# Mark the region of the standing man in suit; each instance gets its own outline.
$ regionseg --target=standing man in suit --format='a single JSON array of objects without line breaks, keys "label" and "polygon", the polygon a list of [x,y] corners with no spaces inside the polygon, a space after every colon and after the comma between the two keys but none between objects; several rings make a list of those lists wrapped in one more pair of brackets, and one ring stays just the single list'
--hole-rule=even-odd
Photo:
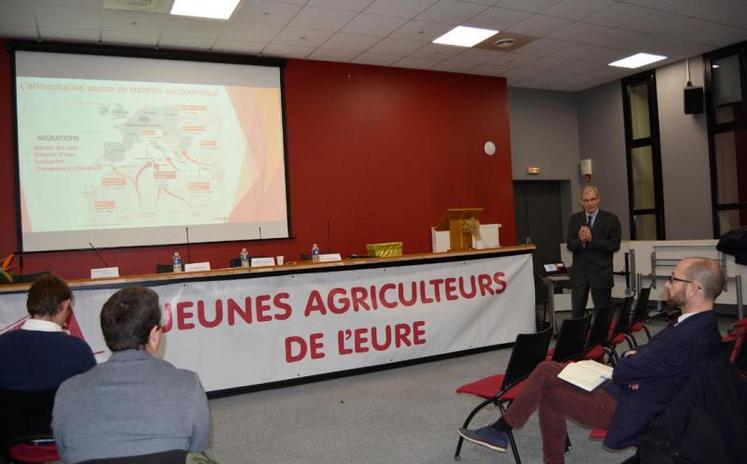
[{"label": "standing man in suit", "polygon": [[607,428],[608,432],[603,444],[609,448],[619,449],[638,445],[640,436],[652,419],[665,409],[670,400],[683,386],[693,372],[720,355],[720,336],[713,308],[715,300],[721,292],[724,279],[720,268],[715,261],[705,258],[686,258],[678,263],[666,284],[668,301],[683,311],[676,324],[660,331],[646,344],[624,354],[613,371],[612,381],[602,385],[591,392],[587,392],[557,377],[564,365],[556,362],[547,361],[540,363],[525,381],[521,390],[504,415],[495,423],[475,430],[459,429],[459,434],[466,440],[496,451],[505,451],[508,444],[507,432],[513,428],[523,426],[532,414],[538,409],[543,446],[544,463],[559,464],[564,462],[567,417],[585,426]]},{"label": "standing man in suit", "polygon": [[598,189],[590,184],[581,190],[580,203],[584,211],[573,214],[569,222],[567,238],[567,249],[573,253],[573,264],[570,271],[571,284],[572,318],[579,318],[584,316],[590,289],[595,309],[602,306],[609,306],[613,281],[613,254],[619,250],[621,238],[621,228],[619,220],[615,214],[599,209],[600,197]]}]

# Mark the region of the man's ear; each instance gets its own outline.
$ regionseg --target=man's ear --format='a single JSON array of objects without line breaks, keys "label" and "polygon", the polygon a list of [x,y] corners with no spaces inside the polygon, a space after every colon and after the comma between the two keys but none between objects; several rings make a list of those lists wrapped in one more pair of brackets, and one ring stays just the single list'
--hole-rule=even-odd
[{"label": "man's ear", "polygon": [[154,326],[151,330],[149,334],[148,342],[146,348],[146,350],[152,354],[156,353],[160,344],[160,339],[162,331],[160,326]]},{"label": "man's ear", "polygon": [[58,310],[54,317],[55,322],[56,322],[64,328],[67,324],[69,317],[71,313],[72,307],[71,299],[68,299],[61,302],[58,307]]}]

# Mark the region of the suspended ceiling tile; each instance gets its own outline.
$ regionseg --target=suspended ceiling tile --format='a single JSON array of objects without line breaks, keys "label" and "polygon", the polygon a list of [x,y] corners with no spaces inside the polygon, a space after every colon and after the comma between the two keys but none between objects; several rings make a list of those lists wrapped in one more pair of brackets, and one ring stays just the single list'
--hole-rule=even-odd
[{"label": "suspended ceiling tile", "polygon": [[402,56],[407,55],[413,52],[424,45],[422,42],[419,42],[410,40],[390,38],[385,38],[369,49],[370,52],[400,55]]},{"label": "suspended ceiling tile", "polygon": [[305,47],[289,45],[277,44],[272,43],[267,45],[263,51],[263,55],[275,57],[296,58],[302,59],[307,57],[316,50],[314,47]]},{"label": "suspended ceiling tile", "polygon": [[348,23],[341,31],[347,32],[384,37],[389,35],[408,21],[402,18],[369,14],[364,13],[357,16]]},{"label": "suspended ceiling tile", "polygon": [[539,56],[543,56],[552,55],[571,46],[575,45],[574,43],[566,41],[544,38],[540,38],[515,50],[518,53]]},{"label": "suspended ceiling tile", "polygon": [[416,20],[412,20],[405,24],[390,35],[393,38],[398,38],[421,41],[422,42],[431,42],[452,29],[452,26],[445,24]]},{"label": "suspended ceiling tile", "polygon": [[503,0],[497,5],[504,7],[526,11],[534,12],[538,13],[546,10],[559,3],[562,0]]},{"label": "suspended ceiling tile", "polygon": [[329,48],[341,50],[364,51],[382,39],[380,37],[367,35],[349,33],[345,32],[338,32],[328,39],[322,46],[322,48]]},{"label": "suspended ceiling tile", "polygon": [[250,42],[260,42],[267,43],[284,28],[278,25],[264,24],[236,23],[228,23],[223,30],[219,38],[222,40]]},{"label": "suspended ceiling tile", "polygon": [[266,0],[258,1],[245,1],[234,15],[233,21],[278,25],[284,26],[301,10],[301,6]]},{"label": "suspended ceiling tile", "polygon": [[564,0],[542,12],[545,14],[575,20],[580,20],[588,17],[604,9],[615,5],[615,2],[611,0]]},{"label": "suspended ceiling tile", "polygon": [[527,19],[532,16],[533,13],[505,8],[491,7],[466,21],[465,25],[476,27],[499,30],[500,31]]},{"label": "suspended ceiling tile", "polygon": [[437,2],[437,0],[410,0],[406,1],[398,0],[376,0],[363,11],[367,13],[411,19],[418,15]]},{"label": "suspended ceiling tile", "polygon": [[309,0],[308,4],[311,6],[333,9],[350,11],[359,12],[364,10],[371,2],[371,0]]},{"label": "suspended ceiling tile", "polygon": [[332,31],[337,31],[346,25],[355,15],[353,12],[308,6],[304,6],[288,24],[294,27],[311,28]]},{"label": "suspended ceiling tile", "polygon": [[147,47],[154,47],[158,44],[159,38],[159,34],[133,34],[122,32],[104,32],[102,35],[102,43],[106,44],[127,45],[135,45]]},{"label": "suspended ceiling tile", "polygon": [[272,44],[292,45],[302,47],[318,47],[332,36],[333,32],[319,30],[298,28],[290,27],[286,27],[272,39]]},{"label": "suspended ceiling tile", "polygon": [[196,19],[181,17],[170,16],[167,20],[162,32],[165,34],[189,36],[194,37],[202,37],[217,38],[223,33],[227,23],[222,21],[209,20],[205,19]]},{"label": "suspended ceiling tile", "polygon": [[50,26],[58,28],[93,29],[99,29],[101,22],[101,10],[89,8],[76,8],[52,6],[36,6],[36,13],[39,25]]},{"label": "suspended ceiling tile", "polygon": [[25,26],[35,26],[35,22],[34,18],[32,5],[30,3],[17,1],[4,1],[0,3],[0,23],[11,24]]},{"label": "suspended ceiling tile", "polygon": [[429,43],[413,52],[410,56],[421,58],[431,59],[439,61],[439,62],[452,57],[460,53],[463,49],[463,47],[459,47]]},{"label": "suspended ceiling tile", "polygon": [[267,43],[268,42],[260,42],[244,41],[232,40],[218,39],[213,47],[213,51],[232,52],[258,54],[263,50]]},{"label": "suspended ceiling tile", "polygon": [[203,50],[209,50],[215,44],[215,39],[202,37],[192,37],[172,35],[164,34],[159,41],[159,46],[162,48],[189,49]]},{"label": "suspended ceiling tile", "polygon": [[136,12],[132,12],[117,10],[104,10],[102,20],[102,29],[115,32],[144,33],[159,34],[163,28],[166,19],[166,15],[160,15]]},{"label": "suspended ceiling tile", "polygon": [[544,37],[573,23],[573,21],[561,18],[544,15],[535,15],[523,21],[508,28],[507,31],[538,37]]},{"label": "suspended ceiling tile", "polygon": [[452,25],[458,25],[483,12],[488,8],[484,5],[482,5],[451,0],[439,0],[439,1],[417,16],[416,19],[423,21],[435,22]]}]

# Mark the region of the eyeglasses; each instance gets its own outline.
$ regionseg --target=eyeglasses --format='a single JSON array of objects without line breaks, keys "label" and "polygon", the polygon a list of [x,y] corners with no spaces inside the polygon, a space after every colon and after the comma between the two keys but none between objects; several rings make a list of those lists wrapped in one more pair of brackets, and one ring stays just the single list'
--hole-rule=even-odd
[{"label": "eyeglasses", "polygon": [[683,279],[675,277],[672,273],[672,275],[670,275],[668,280],[669,280],[670,283],[674,283],[675,281],[679,282],[688,283],[692,283],[695,281]]}]

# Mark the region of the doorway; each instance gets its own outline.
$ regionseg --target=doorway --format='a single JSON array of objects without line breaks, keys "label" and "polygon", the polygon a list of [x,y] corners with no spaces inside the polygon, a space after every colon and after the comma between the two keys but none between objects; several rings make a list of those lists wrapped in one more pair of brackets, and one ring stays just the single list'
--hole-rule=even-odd
[{"label": "doorway", "polygon": [[514,198],[516,233],[516,243],[533,243],[536,247],[533,257],[535,288],[535,299],[537,306],[543,306],[547,297],[545,288],[539,280],[543,275],[543,264],[560,262],[560,245],[564,239],[564,222],[570,214],[568,207],[570,203],[570,180],[560,180],[558,181],[514,181]]}]

